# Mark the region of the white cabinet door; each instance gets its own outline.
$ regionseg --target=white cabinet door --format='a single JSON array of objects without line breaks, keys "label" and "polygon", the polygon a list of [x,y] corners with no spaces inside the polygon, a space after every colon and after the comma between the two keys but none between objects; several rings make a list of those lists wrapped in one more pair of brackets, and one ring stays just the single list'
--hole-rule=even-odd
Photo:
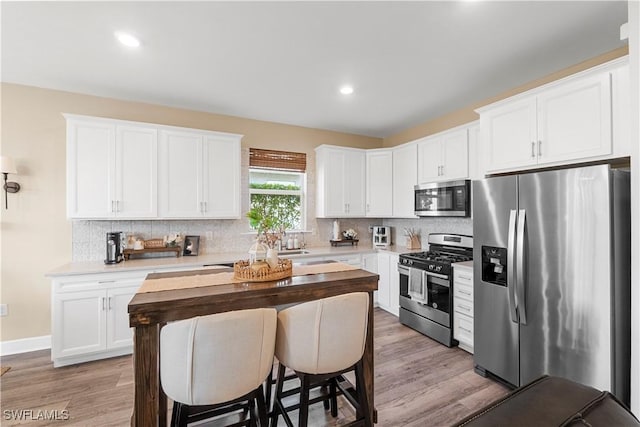
[{"label": "white cabinet door", "polygon": [[440,137],[435,137],[431,138],[428,138],[418,143],[418,183],[426,183],[441,180],[442,152],[441,144],[442,140]]},{"label": "white cabinet door", "polygon": [[331,148],[324,148],[318,155],[319,159],[317,177],[322,181],[319,185],[318,197],[323,199],[316,201],[318,208],[317,217],[342,217],[346,215],[345,184],[345,169],[346,153],[342,150]]},{"label": "white cabinet door", "polygon": [[460,129],[442,135],[442,159],[441,174],[440,178],[448,180],[465,179],[469,176],[468,157],[468,133],[467,129]]},{"label": "white cabinet door", "polygon": [[382,308],[388,311],[390,310],[391,302],[390,286],[391,286],[390,280],[389,261],[389,254],[380,252],[378,254],[378,268],[379,280],[377,296],[378,305]]},{"label": "white cabinet door", "polygon": [[214,218],[240,218],[240,200],[241,196],[240,181],[240,139],[228,139],[210,136],[204,138],[203,155],[204,162],[203,167],[204,178],[203,183],[203,213],[205,217]]},{"label": "white cabinet door", "polygon": [[116,126],[116,169],[115,173],[116,179],[115,206],[116,216],[131,218],[153,218],[157,216],[157,130],[151,127],[147,128],[139,126],[121,126]]},{"label": "white cabinet door", "polygon": [[468,133],[466,128],[446,132],[424,139],[418,143],[418,179],[419,183],[424,183],[458,179],[464,179],[468,177]]},{"label": "white cabinet door", "polygon": [[417,183],[417,144],[410,144],[393,149],[393,213],[393,217],[408,218],[415,217],[414,194],[414,187]]},{"label": "white cabinet door", "polygon": [[71,218],[108,218],[115,215],[115,200],[114,196],[115,178],[115,140],[114,127],[106,123],[67,119],[67,216]]},{"label": "white cabinet door", "polygon": [[203,213],[202,195],[203,191],[202,172],[203,159],[202,154],[202,134],[196,133],[162,130],[160,136],[158,173],[159,177],[159,216],[166,218],[187,218],[202,217]]},{"label": "white cabinet door", "polygon": [[129,347],[133,345],[133,329],[129,327],[128,305],[131,300],[139,288],[142,282],[141,280],[131,280],[132,286],[114,288],[107,291],[107,324],[106,328],[107,336],[107,348],[111,349],[122,347]]},{"label": "white cabinet door", "polygon": [[491,171],[535,165],[537,161],[537,153],[536,149],[537,139],[536,100],[534,96],[505,105],[482,114],[480,119],[481,135],[486,151],[486,160],[487,170]]},{"label": "white cabinet door", "polygon": [[[378,253],[372,253],[370,254],[362,254],[362,264],[361,268],[369,272],[378,274]],[[378,305],[378,291],[374,291],[373,298],[374,305]]]},{"label": "white cabinet door", "polygon": [[331,146],[321,146],[316,149],[316,187],[317,191],[316,204],[316,215],[321,218],[360,217],[365,217],[365,170],[366,166],[365,151]]},{"label": "white cabinet door", "polygon": [[366,169],[366,158],[364,151],[357,151],[347,150],[344,165],[344,174],[345,180],[342,185],[345,186],[345,192],[347,207],[347,216],[354,217],[364,217],[366,201],[365,193]]},{"label": "white cabinet door", "polygon": [[537,148],[538,164],[562,161],[610,154],[612,150],[611,125],[611,79],[608,72],[591,77],[578,80],[541,93],[538,97],[538,133]]},{"label": "white cabinet door", "polygon": [[395,254],[389,254],[389,291],[390,295],[389,302],[389,311],[396,316],[399,316],[399,303],[400,281],[399,273],[397,267],[399,260],[399,255]]},{"label": "white cabinet door", "polygon": [[372,253],[370,254],[363,254],[362,257],[362,264],[361,268],[364,270],[374,273],[378,274],[378,266],[377,268],[378,262],[378,254],[376,253]]},{"label": "white cabinet door", "polygon": [[367,151],[366,156],[366,215],[370,217],[390,217],[393,213],[392,205],[393,201],[393,162],[391,150],[379,151]]},{"label": "white cabinet door", "polygon": [[53,305],[54,317],[52,355],[52,359],[100,351],[106,349],[106,338],[105,315],[107,301],[105,290],[99,289],[78,292],[57,294],[53,297]]}]

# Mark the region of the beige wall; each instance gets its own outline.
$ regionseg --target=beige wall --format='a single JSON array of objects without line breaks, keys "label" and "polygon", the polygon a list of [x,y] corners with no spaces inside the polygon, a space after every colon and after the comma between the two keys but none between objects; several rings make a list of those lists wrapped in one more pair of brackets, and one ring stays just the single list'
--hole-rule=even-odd
[{"label": "beige wall", "polygon": [[383,147],[389,147],[394,146],[443,131],[463,124],[478,120],[479,116],[474,110],[481,107],[515,95],[545,84],[584,70],[628,54],[628,47],[623,47],[591,59],[525,84],[490,98],[444,115],[433,120],[431,120],[383,139]]},{"label": "beige wall", "polygon": [[186,110],[10,84],[2,84],[1,117],[1,153],[15,158],[19,175],[10,177],[21,184],[22,188],[18,194],[9,194],[9,210],[1,209],[1,278],[0,302],[8,304],[9,316],[0,318],[0,342],[50,334],[50,282],[43,276],[48,270],[71,261],[71,222],[66,219],[65,206],[65,121],[61,113],[70,113],[197,128],[243,134],[243,146],[279,149],[311,153],[315,146],[329,144],[378,149],[383,144],[380,139]]}]

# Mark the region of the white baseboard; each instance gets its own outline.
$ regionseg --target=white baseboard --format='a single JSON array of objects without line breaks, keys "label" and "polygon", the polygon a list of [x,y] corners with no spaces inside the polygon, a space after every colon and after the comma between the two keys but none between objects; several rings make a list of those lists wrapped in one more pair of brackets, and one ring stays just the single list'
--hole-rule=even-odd
[{"label": "white baseboard", "polygon": [[38,350],[49,349],[51,348],[51,338],[50,334],[45,336],[40,336],[8,341],[0,341],[0,356],[5,356],[9,355],[29,352]]}]

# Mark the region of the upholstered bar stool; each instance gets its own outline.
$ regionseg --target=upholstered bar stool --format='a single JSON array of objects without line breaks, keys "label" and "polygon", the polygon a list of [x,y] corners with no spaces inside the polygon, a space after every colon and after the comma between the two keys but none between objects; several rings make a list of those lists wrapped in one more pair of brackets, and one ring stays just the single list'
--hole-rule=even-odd
[{"label": "upholstered bar stool", "polygon": [[[368,401],[364,392],[364,381],[362,361],[365,346],[369,305],[369,297],[367,293],[361,292],[342,295],[300,304],[282,311],[278,315],[276,345],[275,353],[279,363],[276,385],[274,405],[271,417],[271,426],[276,427],[279,415],[283,416],[288,426],[293,426],[287,411],[299,409],[298,427],[307,427],[309,399],[309,389],[319,384],[331,383],[332,405],[332,415],[337,417],[337,405],[335,397],[336,378],[349,371],[355,370],[357,392],[355,397],[343,389],[343,394],[356,408],[357,417],[356,424],[372,425],[369,418]],[[300,380],[300,397],[299,404],[286,407],[283,403],[283,385],[286,367],[292,369]]]},{"label": "upholstered bar stool", "polygon": [[[172,426],[185,426],[189,423],[247,407],[237,405],[241,402],[247,402],[250,409],[250,419],[233,425],[255,425],[258,417],[261,426],[266,426],[268,420],[262,385],[272,369],[275,342],[277,311],[271,308],[235,311],[200,317],[169,323],[160,332],[160,371],[162,388],[167,396],[174,400]],[[255,406],[259,412],[256,418]]]}]

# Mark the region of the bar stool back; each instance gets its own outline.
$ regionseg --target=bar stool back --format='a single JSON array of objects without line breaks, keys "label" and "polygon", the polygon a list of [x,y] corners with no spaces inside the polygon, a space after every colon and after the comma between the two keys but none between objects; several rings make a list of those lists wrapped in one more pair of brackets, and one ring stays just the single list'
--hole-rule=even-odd
[{"label": "bar stool back", "polygon": [[166,395],[174,400],[172,425],[184,426],[188,423],[242,408],[232,404],[247,400],[251,415],[248,425],[256,425],[255,405],[257,408],[261,426],[266,426],[267,416],[262,385],[272,369],[274,351],[277,314],[275,308],[235,311],[194,318],[170,323],[161,330],[160,341],[160,371],[162,387]]},{"label": "bar stool back", "polygon": [[[362,359],[366,340],[369,298],[367,293],[362,292],[342,295],[300,304],[282,311],[278,315],[276,346],[275,353],[280,365],[276,385],[275,401],[270,424],[276,426],[279,415],[283,415],[287,425],[292,425],[286,411],[300,408],[298,426],[303,427],[307,425],[309,397],[309,389],[315,385],[331,380],[332,388],[336,384],[335,379],[347,371],[356,370],[356,397],[349,400],[356,408],[359,419],[370,425],[368,404],[364,389],[364,378],[362,374]],[[285,367],[292,369],[300,379],[300,405],[285,407],[282,402]],[[334,396],[332,414],[337,415]]]}]

